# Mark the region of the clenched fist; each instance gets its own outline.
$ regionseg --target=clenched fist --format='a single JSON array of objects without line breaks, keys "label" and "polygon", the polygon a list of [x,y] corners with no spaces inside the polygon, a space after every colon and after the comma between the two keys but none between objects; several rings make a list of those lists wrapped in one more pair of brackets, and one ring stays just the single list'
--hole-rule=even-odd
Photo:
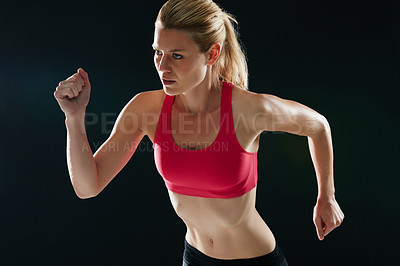
[{"label": "clenched fist", "polygon": [[71,116],[84,114],[88,103],[89,102],[91,86],[89,80],[88,74],[80,67],[77,72],[65,80],[60,82],[55,91],[54,94],[55,99],[57,100],[62,110],[66,116]]}]

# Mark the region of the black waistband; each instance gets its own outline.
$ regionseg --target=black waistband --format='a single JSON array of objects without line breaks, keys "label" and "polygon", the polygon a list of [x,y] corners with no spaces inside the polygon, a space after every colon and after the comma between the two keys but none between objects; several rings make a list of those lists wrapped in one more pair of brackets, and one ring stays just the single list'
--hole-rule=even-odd
[{"label": "black waistband", "polygon": [[275,266],[279,266],[288,265],[284,256],[277,243],[274,250],[267,254],[260,256],[252,258],[236,259],[219,259],[208,256],[189,244],[185,238],[184,243],[185,250],[183,255],[184,265],[196,266],[201,265],[201,266],[210,265],[210,266],[215,265],[238,265],[236,266],[245,265],[260,265],[269,266],[267,265]]}]

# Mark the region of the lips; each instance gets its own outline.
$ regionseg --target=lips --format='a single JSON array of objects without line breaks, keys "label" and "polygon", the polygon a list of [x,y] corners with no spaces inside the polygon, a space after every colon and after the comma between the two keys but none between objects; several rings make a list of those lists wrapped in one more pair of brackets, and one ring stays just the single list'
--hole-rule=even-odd
[{"label": "lips", "polygon": [[163,78],[162,83],[166,86],[171,85],[175,83],[177,81],[170,80],[172,81],[164,79]]},{"label": "lips", "polygon": [[172,82],[176,81],[174,80],[172,80],[163,78],[163,81]]}]

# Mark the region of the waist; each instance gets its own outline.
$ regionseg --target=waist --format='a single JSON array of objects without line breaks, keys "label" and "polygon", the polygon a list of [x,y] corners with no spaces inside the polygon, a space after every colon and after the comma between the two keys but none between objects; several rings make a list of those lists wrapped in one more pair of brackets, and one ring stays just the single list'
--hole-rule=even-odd
[{"label": "waist", "polygon": [[273,251],[276,243],[273,234],[267,225],[261,217],[255,208],[249,212],[248,217],[239,224],[233,227],[227,227],[215,225],[208,227],[204,227],[198,228],[190,224],[186,223],[187,231],[185,238],[188,243],[192,246],[208,256],[219,259],[228,259],[251,258],[261,256],[269,253]]}]

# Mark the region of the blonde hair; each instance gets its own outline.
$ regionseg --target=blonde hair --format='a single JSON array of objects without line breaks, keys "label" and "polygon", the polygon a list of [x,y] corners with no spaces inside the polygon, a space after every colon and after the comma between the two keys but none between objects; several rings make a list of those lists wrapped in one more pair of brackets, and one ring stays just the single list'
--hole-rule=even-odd
[{"label": "blonde hair", "polygon": [[212,68],[213,87],[220,88],[221,81],[230,82],[244,90],[248,90],[248,70],[246,56],[239,41],[239,33],[235,28],[233,23],[238,24],[237,20],[230,14],[222,10],[223,9],[211,0],[169,0],[163,5],[158,14],[155,25],[165,29],[170,29],[181,30],[189,33],[193,41],[198,45],[200,52],[204,53],[208,51],[213,44],[217,42],[221,44],[221,50],[219,58],[214,64]]}]

